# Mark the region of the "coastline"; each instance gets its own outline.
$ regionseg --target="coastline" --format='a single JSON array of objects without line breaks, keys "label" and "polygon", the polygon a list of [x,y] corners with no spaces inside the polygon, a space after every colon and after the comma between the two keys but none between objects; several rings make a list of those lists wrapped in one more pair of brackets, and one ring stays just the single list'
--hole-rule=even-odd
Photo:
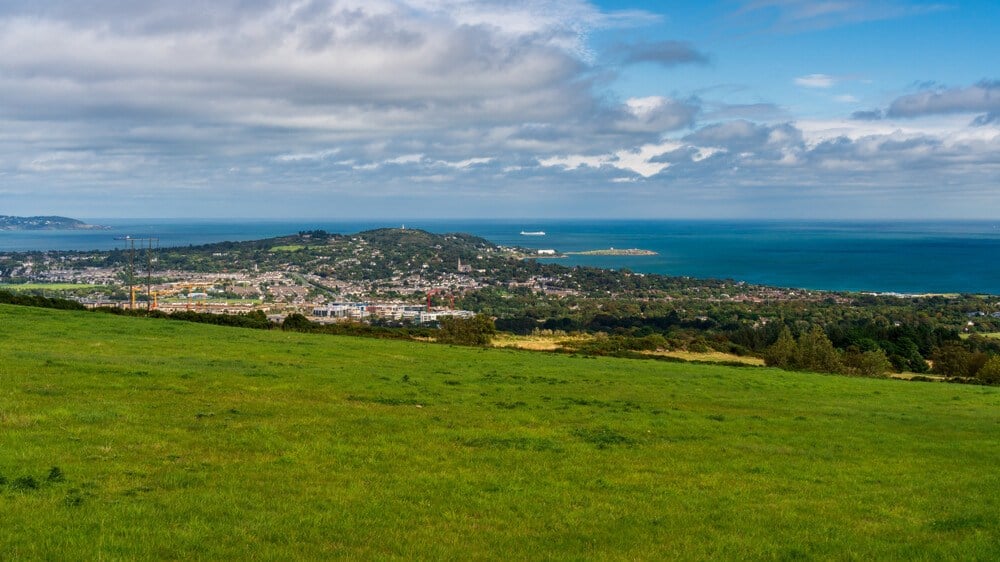
[{"label": "coastline", "polygon": [[[1000,255],[1000,234],[994,221],[973,220],[959,221],[652,220],[534,220],[525,225],[523,219],[459,220],[405,220],[407,227],[438,233],[464,232],[480,236],[502,246],[533,250],[557,248],[564,252],[582,252],[601,247],[642,248],[658,253],[648,256],[565,255],[558,260],[566,266],[580,265],[695,278],[729,279],[763,285],[819,290],[906,294],[1000,294],[1000,275],[995,256]],[[397,227],[402,219],[366,220],[107,219],[91,217],[88,222],[110,225],[112,230],[41,231],[0,231],[0,252],[83,251],[121,249],[123,243],[112,240],[116,235],[158,236],[161,248],[258,239],[321,228],[329,232],[350,233],[382,227]],[[519,236],[521,229],[546,230],[547,236],[534,238]],[[531,254],[534,259],[553,259],[549,256]],[[936,264],[933,272],[926,269],[927,262]]]}]

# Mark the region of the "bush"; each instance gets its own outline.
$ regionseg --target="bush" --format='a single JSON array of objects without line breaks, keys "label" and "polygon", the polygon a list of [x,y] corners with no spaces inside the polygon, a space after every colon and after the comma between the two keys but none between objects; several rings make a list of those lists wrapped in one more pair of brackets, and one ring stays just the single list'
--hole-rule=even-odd
[{"label": "bush", "polygon": [[298,313],[294,313],[288,315],[284,320],[281,326],[282,330],[302,332],[311,332],[315,330],[316,325],[303,315]]},{"label": "bush", "polygon": [[36,307],[65,310],[86,310],[83,305],[75,301],[56,298],[51,298],[35,295],[24,295],[18,294],[8,291],[0,291],[0,304],[7,304]]},{"label": "bush", "polygon": [[437,342],[460,345],[479,346],[489,345],[496,331],[492,318],[481,314],[469,319],[448,316],[442,317],[440,321],[440,328],[436,337]]},{"label": "bush", "polygon": [[812,330],[799,337],[798,344],[798,367],[810,371],[832,373],[843,373],[845,369],[838,352],[834,347],[822,328],[815,325]]},{"label": "bush", "polygon": [[787,369],[831,373],[844,373],[848,371],[841,359],[840,354],[822,328],[816,325],[810,331],[802,334],[796,342],[787,327],[783,328],[776,342],[764,351],[765,365]]},{"label": "bush", "polygon": [[980,380],[988,384],[1000,384],[1000,355],[992,355],[979,370],[975,376]]},{"label": "bush", "polygon": [[859,376],[876,377],[883,377],[894,367],[883,350],[875,348],[876,350],[862,352],[856,349],[849,350],[844,356],[843,361],[847,374]]},{"label": "bush", "polygon": [[970,370],[972,355],[967,349],[959,343],[947,343],[939,348],[934,357],[933,373],[951,377],[966,377],[971,375]]},{"label": "bush", "polygon": [[687,350],[693,353],[706,353],[711,350],[707,344],[703,341],[698,340],[690,342],[687,346]]},{"label": "bush", "polygon": [[798,348],[797,344],[790,331],[787,327],[783,327],[775,343],[766,349],[764,353],[765,364],[768,366],[790,369],[795,368],[797,362]]}]

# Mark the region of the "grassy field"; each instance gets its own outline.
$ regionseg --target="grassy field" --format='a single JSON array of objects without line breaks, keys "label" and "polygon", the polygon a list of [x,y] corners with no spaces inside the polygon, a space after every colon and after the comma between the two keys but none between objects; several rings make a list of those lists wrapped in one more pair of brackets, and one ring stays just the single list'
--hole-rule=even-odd
[{"label": "grassy field", "polygon": [[373,558],[384,559],[814,559],[997,560],[1000,547],[1000,388],[824,376],[764,369],[623,360],[237,329],[137,318],[0,306],[0,560],[233,559]]},{"label": "grassy field", "polygon": [[670,357],[687,361],[697,361],[713,363],[738,363],[750,366],[764,366],[765,362],[762,358],[747,356],[741,356],[729,353],[715,351],[703,352],[695,352],[675,350],[676,351],[666,351],[642,352],[648,355]]},{"label": "grassy field", "polygon": [[[553,351],[565,348],[567,344],[574,345],[583,344],[594,339],[592,335],[530,335],[522,336],[507,334],[501,334],[493,340],[493,347],[540,351]],[[659,351],[639,352],[646,355],[655,356],[670,357],[687,361],[696,361],[714,363],[739,363],[751,366],[764,366],[764,360],[756,357],[740,356],[733,354],[714,351],[700,353],[686,351],[674,350],[672,351]]]},{"label": "grassy field", "polygon": [[[986,333],[978,333],[979,336],[992,339],[1000,339],[1000,332],[990,332]],[[970,336],[970,334],[961,334],[962,339],[968,339]]]},{"label": "grassy field", "polygon": [[595,339],[590,335],[529,335],[523,336],[508,334],[499,334],[492,342],[494,347],[541,351],[552,351],[560,349],[564,347],[564,343],[569,342],[579,344]]}]

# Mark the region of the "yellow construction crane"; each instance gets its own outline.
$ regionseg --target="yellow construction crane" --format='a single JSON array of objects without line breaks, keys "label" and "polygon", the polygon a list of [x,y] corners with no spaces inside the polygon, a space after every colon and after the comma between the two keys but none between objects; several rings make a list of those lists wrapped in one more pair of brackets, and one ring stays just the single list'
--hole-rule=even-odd
[{"label": "yellow construction crane", "polygon": [[[161,289],[151,292],[152,305],[152,309],[157,309],[159,305],[158,300],[158,296],[168,296],[175,295],[186,292],[186,310],[191,310],[191,295],[192,291],[197,288],[205,288],[213,286],[213,283],[205,282],[190,282],[188,283],[173,283],[171,288]],[[204,303],[198,302],[195,307],[202,307]]]},{"label": "yellow construction crane", "polygon": [[136,237],[125,235],[127,236],[116,237],[115,240],[122,240],[127,242],[129,247],[129,262],[128,279],[130,299],[130,309],[135,309],[136,297],[135,272],[135,260],[136,242],[138,241],[140,250],[145,249],[145,255],[147,263],[146,276],[147,311],[151,309],[152,304],[151,300],[152,296],[151,292],[152,252],[154,248],[154,241],[158,247],[159,238],[151,237]]}]

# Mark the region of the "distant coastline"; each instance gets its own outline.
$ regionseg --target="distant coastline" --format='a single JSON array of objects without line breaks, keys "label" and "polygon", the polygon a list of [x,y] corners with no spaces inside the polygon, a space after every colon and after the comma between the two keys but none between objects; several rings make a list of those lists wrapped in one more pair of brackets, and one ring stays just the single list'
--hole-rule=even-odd
[{"label": "distant coastline", "polygon": [[59,216],[33,216],[27,217],[0,215],[0,231],[48,230],[111,230],[109,226],[87,224],[80,220]]},{"label": "distant coastline", "polygon": [[[502,246],[524,249],[525,254],[541,260],[538,250],[554,249],[560,252],[577,252],[603,248],[644,248],[659,253],[653,256],[562,255],[556,260],[569,266],[625,268],[635,272],[723,279],[773,286],[823,290],[908,294],[949,293],[1000,294],[1000,270],[995,259],[1000,253],[1000,231],[997,220],[915,220],[825,221],[797,220],[546,220],[545,237],[520,237],[524,219],[454,219],[426,220],[407,218],[352,220],[204,219],[92,218],[87,221],[113,227],[109,230],[48,230],[0,231],[0,251],[25,251],[121,249],[125,244],[114,236],[146,236],[159,238],[159,247],[197,245],[215,242],[253,240],[307,230],[347,233],[398,225],[441,233],[464,232],[480,236]],[[926,263],[935,263],[933,275],[927,274]]]}]

